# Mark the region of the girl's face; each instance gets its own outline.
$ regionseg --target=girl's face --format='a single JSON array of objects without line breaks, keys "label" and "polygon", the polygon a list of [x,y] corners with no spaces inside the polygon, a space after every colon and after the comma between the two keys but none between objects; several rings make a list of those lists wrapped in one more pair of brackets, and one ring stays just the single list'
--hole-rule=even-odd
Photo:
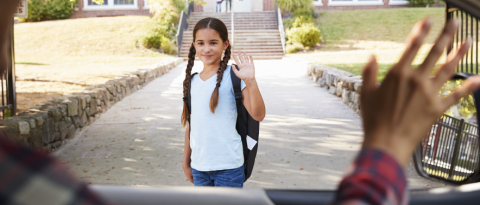
[{"label": "girl's face", "polygon": [[196,52],[197,57],[206,65],[219,64],[224,50],[228,47],[230,41],[223,42],[218,33],[218,32],[210,28],[206,28],[204,29],[199,29],[196,33],[194,45]]}]

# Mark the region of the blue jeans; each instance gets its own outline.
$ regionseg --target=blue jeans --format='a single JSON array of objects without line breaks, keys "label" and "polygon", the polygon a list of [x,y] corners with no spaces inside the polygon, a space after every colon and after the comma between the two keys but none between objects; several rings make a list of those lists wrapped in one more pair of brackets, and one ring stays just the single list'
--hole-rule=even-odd
[{"label": "blue jeans", "polygon": [[221,6],[222,2],[217,2],[216,5],[216,12],[221,12]]},{"label": "blue jeans", "polygon": [[194,186],[204,186],[227,187],[237,187],[242,188],[245,179],[244,166],[242,165],[241,167],[233,169],[214,171],[199,171],[192,168],[192,172],[193,176]]}]

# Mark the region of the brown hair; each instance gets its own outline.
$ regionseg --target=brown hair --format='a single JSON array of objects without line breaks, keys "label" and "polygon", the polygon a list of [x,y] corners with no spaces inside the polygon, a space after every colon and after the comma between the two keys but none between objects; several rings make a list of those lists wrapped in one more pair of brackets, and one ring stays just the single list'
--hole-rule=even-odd
[{"label": "brown hair", "polygon": [[[195,36],[198,30],[208,28],[212,29],[218,32],[219,35],[223,42],[226,42],[228,39],[228,30],[225,24],[220,20],[216,18],[212,18],[208,17],[198,21],[194,28],[193,33],[193,41],[189,51],[187,68],[186,69],[186,76],[183,85],[183,94],[186,98],[188,95],[190,85],[192,76],[191,71],[194,63],[196,52],[194,45],[195,40]],[[222,80],[224,71],[226,70],[228,62],[231,57],[231,47],[229,44],[226,50],[225,49],[224,57],[221,61],[219,70],[217,72],[217,83],[215,88],[212,94],[209,107],[212,113],[215,113],[215,109],[218,105],[219,91],[220,84]],[[183,107],[183,112],[181,118],[182,125],[185,127],[187,123],[188,117],[188,111],[187,106],[185,101]]]}]

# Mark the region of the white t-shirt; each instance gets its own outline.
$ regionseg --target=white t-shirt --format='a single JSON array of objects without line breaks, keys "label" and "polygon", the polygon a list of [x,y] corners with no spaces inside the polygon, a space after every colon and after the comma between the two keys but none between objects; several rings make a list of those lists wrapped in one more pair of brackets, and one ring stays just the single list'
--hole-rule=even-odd
[{"label": "white t-shirt", "polygon": [[[211,97],[216,85],[217,74],[204,81],[200,78],[200,73],[194,76],[191,83],[191,103],[190,146],[192,150],[191,157],[191,167],[199,171],[211,171],[231,169],[237,168],[243,165],[244,161],[242,143],[241,138],[235,127],[237,118],[237,112],[236,105],[230,72],[231,66],[229,65],[223,74],[223,78],[219,90],[219,99],[215,114],[211,112],[209,106]],[[242,79],[241,84],[242,91],[246,86]]]}]

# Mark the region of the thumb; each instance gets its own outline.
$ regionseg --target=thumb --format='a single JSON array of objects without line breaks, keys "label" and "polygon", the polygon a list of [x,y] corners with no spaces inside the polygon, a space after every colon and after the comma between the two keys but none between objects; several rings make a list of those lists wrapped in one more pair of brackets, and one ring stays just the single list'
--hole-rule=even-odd
[{"label": "thumb", "polygon": [[[238,77],[239,70],[237,70],[237,65],[236,64],[232,64],[231,68]],[[240,69],[239,66],[238,69]]]}]

